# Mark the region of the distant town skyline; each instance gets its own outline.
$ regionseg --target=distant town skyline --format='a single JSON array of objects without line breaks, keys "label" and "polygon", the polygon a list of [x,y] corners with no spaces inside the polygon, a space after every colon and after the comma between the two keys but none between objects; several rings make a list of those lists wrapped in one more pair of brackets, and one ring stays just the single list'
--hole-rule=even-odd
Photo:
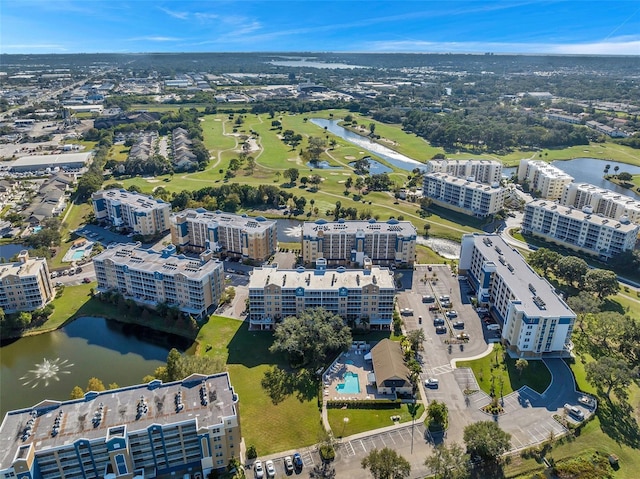
[{"label": "distant town skyline", "polygon": [[610,2],[592,0],[526,1],[430,1],[324,1],[308,0],[286,1],[246,1],[56,0],[0,0],[0,53],[97,53],[178,52],[308,52],[326,51],[349,52],[497,53],[607,55],[640,55],[640,4],[637,0]]}]

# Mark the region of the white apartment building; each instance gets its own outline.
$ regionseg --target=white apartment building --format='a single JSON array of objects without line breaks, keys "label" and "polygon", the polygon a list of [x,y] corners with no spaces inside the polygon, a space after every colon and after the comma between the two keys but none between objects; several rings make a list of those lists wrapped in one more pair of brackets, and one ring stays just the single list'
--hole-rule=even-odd
[{"label": "white apartment building", "polygon": [[640,229],[640,225],[630,223],[627,219],[614,220],[600,215],[590,214],[575,208],[563,206],[553,202],[542,200],[536,200],[525,205],[522,232],[534,235],[575,250],[598,256],[604,260],[627,250],[632,250],[635,246]]},{"label": "white apartment building", "polygon": [[365,267],[361,270],[348,270],[343,267],[327,271],[325,259],[317,259],[315,270],[306,270],[301,267],[295,270],[280,270],[273,266],[266,266],[254,269],[250,276],[249,285],[249,319],[251,328],[260,329],[273,329],[278,322],[287,317],[297,315],[306,310],[321,307],[343,318],[347,323],[367,325],[372,329],[381,330],[389,330],[392,324],[395,288],[393,273],[389,269],[372,266],[370,261],[365,261]]},{"label": "white apartment building", "polygon": [[153,236],[168,230],[171,205],[159,199],[122,189],[112,189],[108,190],[100,190],[92,195],[92,202],[96,219],[109,221],[115,227],[131,229],[134,233],[146,236]]},{"label": "white apartment building", "polygon": [[324,258],[329,266],[347,266],[354,265],[363,266],[365,258],[378,265],[405,265],[410,267],[414,265],[417,233],[415,228],[411,222],[392,219],[385,222],[378,222],[374,219],[361,221],[350,221],[342,219],[334,222],[321,219],[314,222],[307,222],[303,223],[302,241],[303,262],[310,265],[320,258]]},{"label": "white apartment building", "polygon": [[600,214],[606,217],[618,220],[626,218],[633,223],[640,223],[640,201],[628,196],[624,195],[586,183],[570,183],[564,187],[563,194],[559,203],[564,206],[568,206],[582,209],[587,213],[593,213]]},{"label": "white apartment building", "polygon": [[208,251],[201,254],[199,259],[190,258],[183,255],[176,255],[176,246],[170,245],[160,252],[150,249],[144,249],[139,244],[121,244],[107,249],[95,257],[93,261],[95,268],[99,292],[117,291],[138,303],[154,307],[159,303],[177,307],[183,312],[202,318],[219,304],[220,297],[224,290],[224,274],[222,262],[212,259],[212,253]]},{"label": "white apartment building", "polygon": [[51,282],[47,263],[44,258],[30,258],[28,250],[24,250],[19,253],[17,262],[0,264],[0,307],[7,313],[12,313],[20,311],[32,311],[44,307],[55,295]]},{"label": "white apartment building", "polygon": [[561,170],[543,161],[539,160],[521,159],[518,170],[518,183],[528,182],[529,186],[529,190],[539,192],[540,197],[553,200],[559,199],[562,195],[564,187],[569,183],[573,182],[574,178]]},{"label": "white apartment building", "polygon": [[468,179],[480,183],[492,184],[501,182],[502,176],[502,163],[494,160],[431,160],[426,163],[426,173],[444,173],[448,175]]},{"label": "white apartment building", "polygon": [[198,209],[188,209],[172,215],[170,219],[172,243],[179,247],[188,251],[197,252],[208,250],[228,256],[258,261],[265,261],[274,254],[277,248],[277,222],[260,217],[251,217],[218,211],[213,212],[200,208]]},{"label": "white apartment building", "polygon": [[491,186],[459,178],[442,173],[428,173],[424,175],[423,196],[431,198],[434,204],[466,214],[481,217],[490,216],[502,210],[504,205],[504,188],[497,186]]},{"label": "white apartment building", "polygon": [[459,268],[460,274],[466,274],[470,283],[476,291],[479,303],[490,308],[490,313],[502,323],[501,339],[508,349],[521,357],[540,357],[551,354],[567,354],[576,315],[555,292],[553,286],[535,272],[518,252],[510,247],[500,236],[493,234],[468,234],[462,236],[462,242]]}]

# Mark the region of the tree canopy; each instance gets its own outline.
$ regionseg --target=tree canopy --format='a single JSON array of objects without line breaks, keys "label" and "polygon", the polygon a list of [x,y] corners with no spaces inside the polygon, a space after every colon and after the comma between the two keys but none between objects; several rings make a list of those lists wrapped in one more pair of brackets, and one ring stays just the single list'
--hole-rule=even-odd
[{"label": "tree canopy", "polygon": [[498,424],[492,421],[481,421],[466,426],[463,434],[463,438],[467,448],[467,452],[474,456],[478,456],[484,460],[490,462],[496,461],[501,455],[509,450],[510,446],[511,435],[500,428]]},{"label": "tree canopy", "polygon": [[352,341],[351,331],[340,316],[331,313],[322,308],[316,308],[302,312],[298,317],[293,316],[285,318],[282,323],[276,325],[273,344],[270,348],[271,352],[282,352],[287,354],[291,363],[299,365],[310,365],[314,370],[325,364],[329,356],[348,349]]},{"label": "tree canopy", "polygon": [[402,479],[410,476],[411,465],[404,457],[400,455],[394,450],[385,447],[382,450],[374,449],[362,460],[361,465],[363,469],[368,469],[375,479]]},{"label": "tree canopy", "polygon": [[466,479],[469,475],[467,457],[461,445],[457,443],[453,443],[449,446],[443,443],[436,446],[432,455],[428,456],[424,464],[430,469],[434,476],[434,479]]},{"label": "tree canopy", "polygon": [[613,271],[601,269],[592,269],[585,273],[584,283],[586,290],[596,294],[598,298],[602,299],[608,296],[616,294],[619,290],[619,286],[616,274]]}]

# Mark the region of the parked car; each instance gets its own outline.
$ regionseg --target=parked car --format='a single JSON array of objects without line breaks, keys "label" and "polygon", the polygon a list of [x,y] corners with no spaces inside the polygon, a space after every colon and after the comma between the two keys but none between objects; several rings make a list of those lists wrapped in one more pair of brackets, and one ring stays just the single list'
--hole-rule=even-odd
[{"label": "parked car", "polygon": [[564,407],[565,412],[575,419],[581,422],[584,418],[584,413],[578,408],[569,404],[565,404]]},{"label": "parked car", "polygon": [[259,460],[254,463],[254,474],[256,479],[260,479],[264,478],[264,469],[261,461]]},{"label": "parked car", "polygon": [[418,319],[418,323],[421,324],[422,324],[423,317],[421,316],[419,316]]},{"label": "parked car", "polygon": [[83,283],[87,284],[90,283],[91,283],[91,279],[89,277],[85,277],[84,279],[83,277]]},{"label": "parked car", "polygon": [[464,321],[456,321],[452,323],[453,328],[459,329],[463,329],[465,326],[465,325]]},{"label": "parked car", "polygon": [[295,466],[296,470],[301,470],[303,467],[303,462],[300,454],[296,452],[293,456],[294,468]]},{"label": "parked car", "polygon": [[435,311],[439,310],[439,307],[437,305],[433,305],[429,307],[429,311]]},{"label": "parked car", "polygon": [[500,330],[500,326],[497,324],[488,324],[487,326],[487,330],[492,331],[496,331]]},{"label": "parked car", "polygon": [[584,395],[586,396],[581,396],[578,398],[578,402],[590,408],[592,408],[596,405],[595,401],[596,400],[591,397]]},{"label": "parked car", "polygon": [[457,333],[456,338],[459,340],[467,340],[470,338],[468,334],[464,332],[462,332],[458,334]]},{"label": "parked car", "polygon": [[276,472],[274,464],[272,460],[267,460],[265,464],[266,473],[268,478],[274,478],[276,474]]},{"label": "parked car", "polygon": [[433,319],[433,325],[436,326],[444,326],[445,322],[443,318],[439,318],[437,317]]},{"label": "parked car", "polygon": [[458,316],[458,315],[457,311],[453,310],[449,311],[445,314],[450,318],[454,318]]},{"label": "parked car", "polygon": [[425,380],[425,386],[429,388],[438,388],[439,384],[439,380],[436,378],[427,378],[429,379]]},{"label": "parked car", "polygon": [[436,329],[436,333],[439,334],[446,334],[447,330],[448,329],[444,326],[437,326]]},{"label": "parked car", "polygon": [[422,298],[422,302],[425,303],[431,303],[435,302],[435,297],[434,297],[430,295],[423,295]]},{"label": "parked car", "polygon": [[286,473],[290,473],[294,471],[294,467],[293,462],[291,456],[286,456],[284,459],[284,465]]},{"label": "parked car", "polygon": [[63,284],[62,282],[56,282],[55,285],[56,287],[60,287],[64,285]]},{"label": "parked car", "polygon": [[413,315],[413,310],[409,308],[402,308],[400,311],[402,315]]},{"label": "parked car", "polygon": [[77,273],[79,273],[83,271],[83,269],[82,268],[78,266],[75,271]]}]

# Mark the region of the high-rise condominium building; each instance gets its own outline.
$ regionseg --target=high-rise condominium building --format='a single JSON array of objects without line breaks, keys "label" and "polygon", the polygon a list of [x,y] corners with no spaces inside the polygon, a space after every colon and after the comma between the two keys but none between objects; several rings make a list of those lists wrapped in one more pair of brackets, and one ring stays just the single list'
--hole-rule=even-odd
[{"label": "high-rise condominium building", "polygon": [[55,293],[53,289],[47,264],[45,258],[30,258],[27,249],[19,253],[17,262],[0,264],[0,307],[7,313],[12,313],[20,311],[31,311],[42,308],[54,297]]},{"label": "high-rise condominium building", "polygon": [[142,194],[116,189],[98,191],[91,196],[96,219],[109,221],[113,226],[129,229],[137,234],[145,236],[154,236],[168,230],[171,205],[161,200]]},{"label": "high-rise condominium building", "polygon": [[576,315],[556,293],[552,285],[542,278],[530,267],[519,253],[504,242],[500,236],[492,234],[463,234],[459,268],[460,274],[466,274],[471,285],[476,290],[479,303],[490,308],[491,314],[499,320],[502,326],[501,338],[509,350],[522,357],[543,357],[547,355],[567,354]]},{"label": "high-rise condominium building", "polygon": [[264,261],[274,254],[277,248],[277,221],[268,220],[263,217],[251,217],[218,211],[213,212],[200,208],[185,210],[170,216],[172,243],[185,250],[195,252],[201,252],[208,249],[226,256],[235,257],[258,261]]},{"label": "high-rise condominium building", "polygon": [[504,205],[504,188],[495,185],[491,186],[448,175],[443,173],[428,173],[424,175],[423,195],[431,199],[434,204],[466,214],[481,217],[490,216],[502,210]]},{"label": "high-rise condominium building", "polygon": [[310,264],[321,258],[325,259],[329,266],[345,266],[356,265],[362,267],[366,258],[370,259],[373,264],[382,265],[405,265],[410,267],[414,264],[417,233],[415,227],[409,222],[392,219],[385,222],[379,222],[375,220],[357,221],[340,220],[331,222],[321,219],[314,222],[304,222],[302,236],[302,244],[303,260],[305,264]]},{"label": "high-rise condominium building", "polygon": [[585,212],[599,214],[616,220],[621,219],[627,219],[633,223],[640,223],[640,201],[628,196],[624,195],[586,183],[570,183],[564,187],[564,189],[560,204],[581,209]]},{"label": "high-rise condominium building", "polygon": [[540,197],[553,200],[561,198],[565,186],[573,181],[573,177],[561,170],[541,160],[521,159],[518,170],[518,183],[528,182],[529,186],[529,190],[538,192]]},{"label": "high-rise condominium building", "polygon": [[189,477],[195,479],[205,479],[212,470],[223,471],[232,458],[240,458],[241,436],[238,397],[231,386],[228,372],[209,376],[194,374],[181,381],[166,383],[156,380],[149,383],[101,392],[88,392],[83,398],[66,401],[45,400],[30,408],[8,412],[0,426],[0,477],[26,479],[76,479],[80,478],[139,479],[162,477]]},{"label": "high-rise condominium building", "polygon": [[466,179],[480,183],[491,184],[500,183],[502,176],[502,163],[494,160],[446,160],[431,160],[426,163],[426,173],[443,173],[448,175]]}]

